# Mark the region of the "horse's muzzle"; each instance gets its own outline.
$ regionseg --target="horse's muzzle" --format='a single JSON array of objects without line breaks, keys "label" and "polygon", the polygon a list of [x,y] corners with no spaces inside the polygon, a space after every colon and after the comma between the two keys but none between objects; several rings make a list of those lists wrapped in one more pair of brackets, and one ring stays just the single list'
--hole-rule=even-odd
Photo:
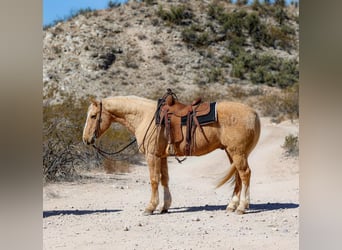
[{"label": "horse's muzzle", "polygon": [[95,137],[93,137],[89,140],[88,138],[88,140],[83,138],[83,143],[86,145],[91,145],[95,143]]}]

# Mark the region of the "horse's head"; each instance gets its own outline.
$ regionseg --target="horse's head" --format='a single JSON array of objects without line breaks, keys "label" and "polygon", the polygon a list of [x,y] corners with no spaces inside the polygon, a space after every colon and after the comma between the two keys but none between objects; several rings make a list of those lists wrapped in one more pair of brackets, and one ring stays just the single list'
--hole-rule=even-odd
[{"label": "horse's head", "polygon": [[91,145],[89,144],[94,144],[96,139],[97,139],[110,127],[111,123],[111,117],[110,113],[103,108],[102,102],[97,102],[99,101],[92,100],[92,102],[90,105],[88,109],[86,122],[84,127],[82,139],[83,139],[84,144]]}]

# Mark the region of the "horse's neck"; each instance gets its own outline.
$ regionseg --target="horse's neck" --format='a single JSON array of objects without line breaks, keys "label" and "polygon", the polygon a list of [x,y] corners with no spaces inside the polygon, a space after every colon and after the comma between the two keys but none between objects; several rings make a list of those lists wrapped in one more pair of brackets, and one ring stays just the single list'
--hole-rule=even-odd
[{"label": "horse's neck", "polygon": [[103,100],[103,104],[106,110],[110,112],[113,116],[113,121],[121,124],[124,126],[134,134],[138,127],[142,124],[144,119],[149,118],[150,115],[153,108],[152,104],[149,100],[140,98],[128,97],[114,97],[112,98],[107,98]]}]

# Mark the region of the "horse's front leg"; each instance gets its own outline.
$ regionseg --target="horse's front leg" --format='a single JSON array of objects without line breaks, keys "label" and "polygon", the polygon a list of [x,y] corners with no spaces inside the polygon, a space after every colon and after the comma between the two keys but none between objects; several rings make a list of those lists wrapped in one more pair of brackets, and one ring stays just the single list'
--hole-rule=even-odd
[{"label": "horse's front leg", "polygon": [[144,212],[144,215],[149,215],[153,214],[159,203],[159,195],[158,188],[160,180],[161,170],[161,158],[151,154],[148,154],[146,158],[149,168],[150,179],[151,187],[151,198],[149,203]]},{"label": "horse's front leg", "polygon": [[164,203],[160,209],[160,212],[163,213],[167,213],[169,208],[170,208],[172,200],[170,191],[169,190],[169,185],[168,187],[169,180],[168,167],[167,158],[165,157],[166,158],[161,158],[161,183],[163,187],[164,191]]}]

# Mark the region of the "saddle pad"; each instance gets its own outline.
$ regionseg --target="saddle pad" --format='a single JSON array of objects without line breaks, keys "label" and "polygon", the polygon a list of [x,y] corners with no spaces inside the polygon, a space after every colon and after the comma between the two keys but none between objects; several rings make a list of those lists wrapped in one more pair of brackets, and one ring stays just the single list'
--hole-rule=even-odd
[{"label": "saddle pad", "polygon": [[[216,102],[212,102],[211,104],[210,102],[210,111],[207,115],[197,116],[197,120],[198,120],[200,125],[205,125],[216,122],[217,120]],[[182,126],[186,125],[187,121],[187,116],[183,116],[181,119],[181,124]]]}]

